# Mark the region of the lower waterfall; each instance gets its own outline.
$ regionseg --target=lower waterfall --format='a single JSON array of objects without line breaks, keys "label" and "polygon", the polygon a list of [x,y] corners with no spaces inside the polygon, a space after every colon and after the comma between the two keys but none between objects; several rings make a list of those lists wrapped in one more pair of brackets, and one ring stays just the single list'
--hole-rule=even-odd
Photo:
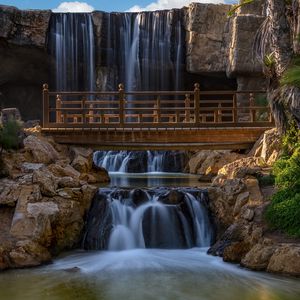
[{"label": "lower waterfall", "polygon": [[140,173],[151,172],[183,172],[188,162],[188,156],[187,152],[183,151],[96,151],[94,154],[94,163],[99,166],[104,168],[110,172]]},{"label": "lower waterfall", "polygon": [[213,236],[212,224],[208,212],[207,204],[208,200],[207,193],[198,189],[192,188],[173,188],[131,189],[105,188],[99,190],[94,199],[87,219],[86,230],[83,241],[83,247],[86,249],[97,249],[120,250],[140,248],[150,248],[179,249],[197,247],[206,247],[210,246]]}]

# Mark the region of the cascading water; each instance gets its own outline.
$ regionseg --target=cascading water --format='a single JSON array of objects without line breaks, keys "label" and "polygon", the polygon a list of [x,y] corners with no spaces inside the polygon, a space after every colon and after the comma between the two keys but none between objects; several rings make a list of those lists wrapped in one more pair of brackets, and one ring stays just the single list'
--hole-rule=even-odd
[{"label": "cascading water", "polygon": [[49,26],[48,47],[50,54],[55,58],[55,80],[56,90],[61,91],[78,91],[76,90],[93,91],[95,88],[95,47],[93,25],[91,14],[81,13],[52,13]]},{"label": "cascading water", "polygon": [[213,233],[212,226],[208,215],[207,204],[207,197],[206,193],[197,189],[189,188],[179,188],[175,189],[165,188],[155,188],[151,189],[137,189],[133,190],[117,189],[100,189],[94,200],[88,216],[87,228],[83,242],[84,248],[89,249],[97,249],[120,250],[139,248],[160,248],[175,249],[197,247],[206,247],[211,245]]},{"label": "cascading water", "polygon": [[173,10],[169,11],[143,12],[139,13],[107,14],[105,23],[103,36],[106,36],[103,40],[101,48],[106,50],[102,58],[101,64],[107,68],[111,73],[113,69],[118,75],[111,79],[109,75],[105,77],[105,85],[102,84],[102,88],[107,90],[115,88],[119,82],[124,82],[126,91],[143,90],[178,90],[183,89],[183,81],[180,80],[180,75],[185,69],[185,53],[184,49],[185,33],[182,23],[182,11],[178,10]]},{"label": "cascading water", "polygon": [[95,164],[106,169],[111,172],[141,173],[150,172],[183,172],[184,169],[188,161],[188,156],[187,152],[181,151],[98,151],[94,153],[94,160]]}]

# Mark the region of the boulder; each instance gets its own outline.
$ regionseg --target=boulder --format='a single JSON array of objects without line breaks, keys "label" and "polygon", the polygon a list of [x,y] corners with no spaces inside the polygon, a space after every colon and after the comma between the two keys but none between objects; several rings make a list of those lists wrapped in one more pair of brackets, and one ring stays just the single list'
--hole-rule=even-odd
[{"label": "boulder", "polygon": [[75,179],[71,177],[65,176],[67,177],[63,177],[59,178],[58,179],[57,183],[59,188],[69,187],[70,188],[77,188],[81,186],[81,181],[80,183],[79,179]]},{"label": "boulder", "polygon": [[48,166],[48,170],[54,175],[57,177],[71,177],[74,179],[78,179],[80,176],[80,172],[79,172],[76,170],[70,165],[62,166],[57,163],[56,164],[52,164]]},{"label": "boulder", "polygon": [[0,205],[13,206],[15,206],[21,192],[21,188],[19,184],[14,181],[8,180],[2,180],[0,183]]},{"label": "boulder", "polygon": [[31,135],[24,139],[24,144],[25,150],[29,152],[32,156],[33,160],[33,162],[38,163],[42,163],[47,164],[51,163],[55,161],[59,158],[59,154],[58,153],[50,143],[43,139],[32,135]]},{"label": "boulder", "polygon": [[51,256],[48,250],[44,247],[33,241],[29,240],[25,240],[17,242],[16,247],[10,251],[9,256],[11,263],[14,267],[22,268],[23,267],[31,267],[40,265],[41,263],[45,263],[51,261]]},{"label": "boulder", "polygon": [[262,167],[263,167],[267,166],[263,158],[259,157],[249,157],[245,158],[242,158],[224,166],[224,167],[219,170],[218,175],[224,176],[229,179],[238,178],[243,178],[247,175],[254,175],[261,171]]},{"label": "boulder", "polygon": [[275,251],[276,250],[276,246],[272,245],[261,244],[257,244],[249,251],[241,261],[241,265],[250,269],[255,270],[261,271],[266,269],[269,263],[271,257]]},{"label": "boulder", "polygon": [[34,171],[33,174],[32,182],[38,184],[40,188],[42,195],[51,197],[55,195],[56,195],[56,190],[58,187],[58,182],[57,178],[47,169],[45,168],[41,170]]},{"label": "boulder", "polygon": [[213,151],[203,150],[198,152],[193,156],[191,158],[188,164],[190,173],[208,176],[213,176],[217,175],[218,171],[225,165],[243,157],[244,156],[237,153],[226,151]]},{"label": "boulder", "polygon": [[299,244],[283,244],[282,246],[277,249],[271,257],[269,263],[267,267],[267,271],[269,272],[276,273],[281,273],[290,275],[295,276],[300,276],[300,248]]},{"label": "boulder", "polygon": [[226,247],[225,248],[223,254],[223,259],[225,262],[240,263],[240,262],[247,253],[248,252],[250,248],[249,244],[243,241],[239,242],[234,242],[229,245]]},{"label": "boulder", "polygon": [[248,155],[250,156],[259,157],[263,158],[268,165],[272,165],[279,157],[281,153],[281,136],[277,130],[278,129],[274,128],[264,132],[264,133],[255,144],[251,150]]},{"label": "boulder", "polygon": [[235,205],[233,211],[234,216],[238,215],[239,214],[242,207],[248,202],[250,193],[249,194],[249,190],[238,195],[236,199]]},{"label": "boulder", "polygon": [[75,157],[72,162],[71,165],[74,169],[81,173],[87,173],[91,170],[92,166],[91,160],[90,162],[89,159],[84,157],[80,155],[79,155]]}]

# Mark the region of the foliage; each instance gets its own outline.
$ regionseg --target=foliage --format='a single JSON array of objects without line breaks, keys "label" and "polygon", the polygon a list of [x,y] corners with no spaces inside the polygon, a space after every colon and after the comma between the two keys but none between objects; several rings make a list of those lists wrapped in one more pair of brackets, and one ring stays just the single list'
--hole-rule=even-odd
[{"label": "foliage", "polygon": [[266,54],[263,60],[265,66],[271,69],[271,68],[275,66],[276,61],[275,60],[275,53],[274,51],[269,54]]},{"label": "foliage", "polygon": [[15,120],[9,120],[1,127],[0,128],[0,141],[1,153],[3,149],[16,149],[19,147],[20,143],[20,138],[21,126],[20,122],[19,122]]},{"label": "foliage", "polygon": [[[273,195],[271,203],[266,212],[266,218],[273,228],[282,230],[291,236],[300,237],[300,148],[298,135],[297,131],[297,143],[293,145],[293,152],[289,157],[288,155],[284,156],[276,162],[273,168],[273,174],[275,177],[275,184],[278,189],[278,191]],[[284,143],[289,144],[289,149],[292,149],[292,144],[295,140],[291,137],[295,134],[291,132],[295,129],[290,129],[290,135],[290,136],[286,135]]]},{"label": "foliage", "polygon": [[228,16],[230,17],[234,15],[237,10],[241,7],[248,4],[255,2],[255,0],[242,0],[240,4],[233,5],[233,8],[228,12]]},{"label": "foliage", "polygon": [[257,178],[260,186],[261,187],[271,186],[275,184],[275,178],[273,174],[270,175],[262,176],[261,176]]},{"label": "foliage", "polygon": [[280,81],[281,84],[284,85],[288,86],[292,86],[300,88],[300,62],[298,59],[298,61],[288,68],[284,73]]},{"label": "foliage", "polygon": [[285,135],[283,136],[282,140],[283,152],[285,156],[290,155],[298,148],[300,147],[300,138],[298,126],[297,127],[296,121],[292,120],[289,123],[289,125]]}]

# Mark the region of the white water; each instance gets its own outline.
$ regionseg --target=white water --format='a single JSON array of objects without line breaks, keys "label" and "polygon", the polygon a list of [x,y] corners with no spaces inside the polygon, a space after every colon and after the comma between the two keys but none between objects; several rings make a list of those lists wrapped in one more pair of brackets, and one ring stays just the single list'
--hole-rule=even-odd
[{"label": "white water", "polygon": [[93,24],[91,14],[74,14],[56,13],[51,15],[49,38],[49,49],[55,60],[56,65],[55,70],[56,86],[56,90],[61,91],[75,91],[82,90],[93,91],[95,88],[95,57]]},{"label": "white water", "polygon": [[187,154],[181,151],[96,151],[94,154],[94,162],[99,166],[104,168],[110,172],[133,173],[142,173],[146,172],[150,173],[155,172],[183,172],[184,169],[187,162]]},{"label": "white water", "polygon": [[94,199],[89,213],[87,219],[86,229],[82,245],[86,249],[106,249],[114,251],[143,248],[181,249],[195,247],[206,247],[210,246],[213,238],[213,231],[211,222],[209,218],[206,201],[207,197],[206,193],[194,188],[171,188],[133,189],[107,188],[105,189],[100,189]]},{"label": "white water", "polygon": [[117,14],[112,13],[105,16],[106,20],[105,44],[102,46],[107,48],[107,54],[102,64],[110,70],[117,70],[115,78],[106,79],[106,85],[102,86],[107,90],[116,87],[119,82],[124,83],[126,91],[145,90],[181,90],[184,85],[180,79],[180,75],[184,70],[183,66],[185,61],[184,46],[184,30],[181,21],[182,16],[178,10],[164,11]]}]

